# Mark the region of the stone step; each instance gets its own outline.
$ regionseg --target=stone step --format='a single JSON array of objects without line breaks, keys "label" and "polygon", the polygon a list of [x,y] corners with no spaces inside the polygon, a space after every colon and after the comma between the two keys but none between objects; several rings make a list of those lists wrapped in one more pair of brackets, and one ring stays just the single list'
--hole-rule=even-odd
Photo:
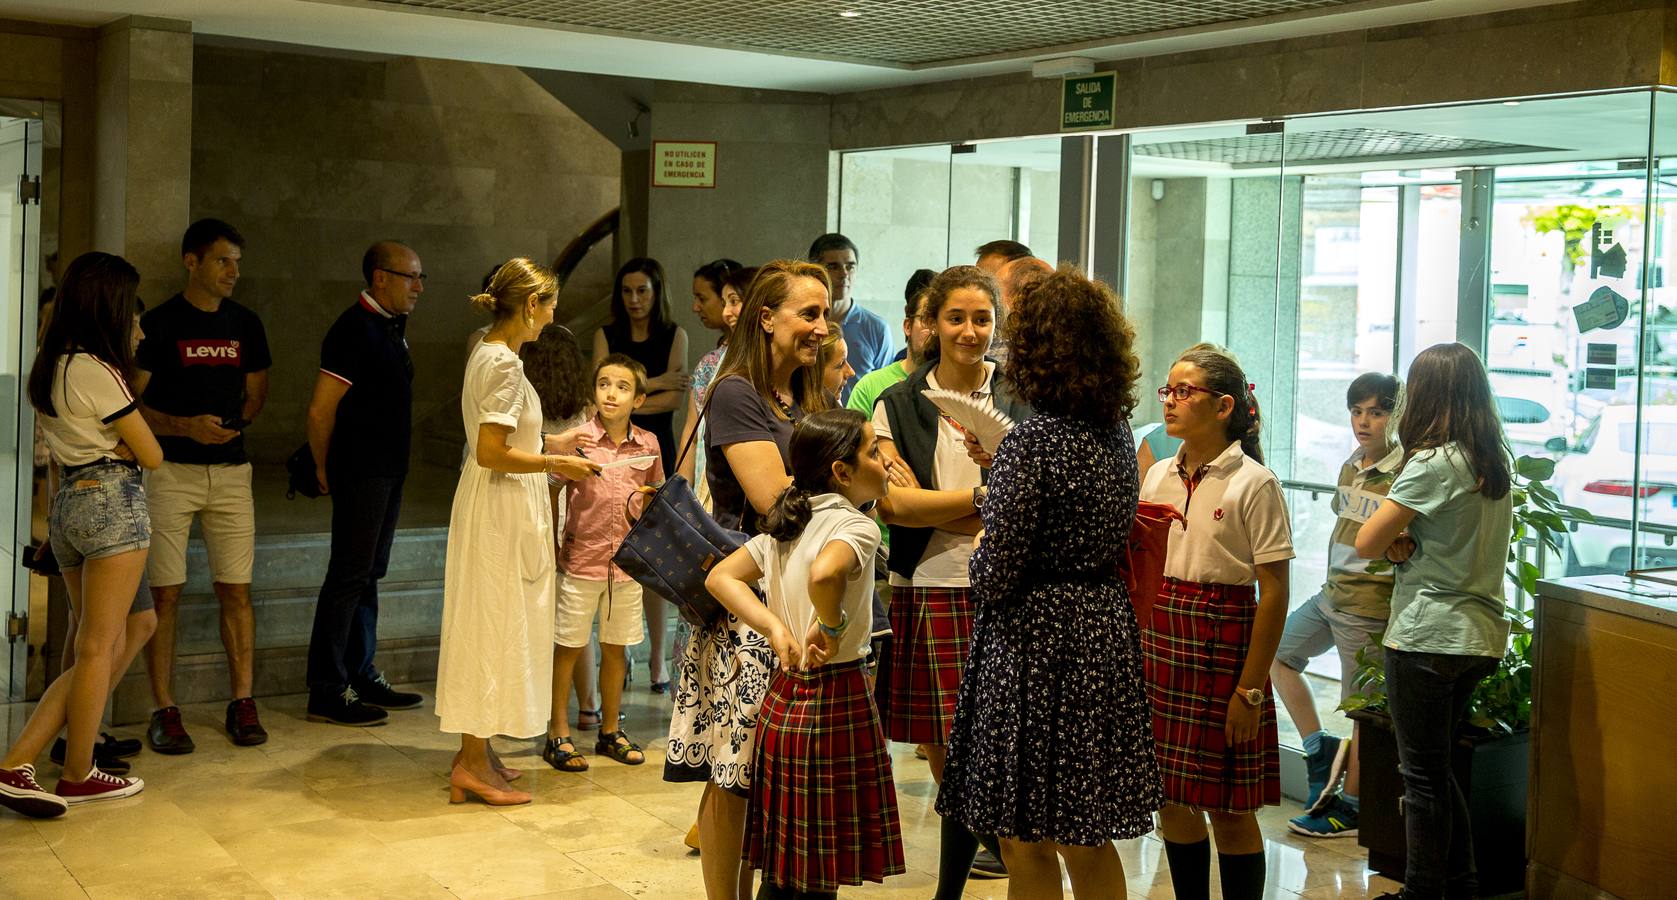
[{"label": "stone step", "polygon": [[[394,581],[388,578],[380,582],[378,632],[381,638],[436,637],[440,625],[444,582],[440,577],[423,581]],[[258,650],[308,644],[318,598],[318,587],[290,590],[254,590],[252,596],[256,620],[256,646]],[[219,602],[212,594],[183,595],[176,632],[178,654],[221,652],[222,647],[219,626]]]},{"label": "stone step", "polygon": [[[330,556],[330,535],[325,532],[257,537],[253,575],[253,590],[319,590]],[[424,581],[442,578],[446,555],[447,527],[399,529],[393,542],[386,581]],[[202,540],[195,537],[189,543],[187,553],[188,578],[183,589],[183,598],[198,595],[213,597],[207,554]]]},{"label": "stone step", "polygon": [[[330,556],[330,534],[307,533],[257,537],[252,592],[255,623],[255,693],[260,696],[291,693],[306,689],[306,657],[318,595]],[[380,583],[378,664],[397,682],[434,680],[441,618],[447,533],[446,527],[400,529],[394,540],[387,575]],[[174,691],[177,702],[188,703],[228,699],[230,691],[225,655],[220,636],[219,605],[211,584],[204,544],[196,537],[188,544],[188,579],[182,592],[178,614]],[[128,723],[145,720],[153,707],[143,654],[119,686],[113,699],[113,722]]]}]

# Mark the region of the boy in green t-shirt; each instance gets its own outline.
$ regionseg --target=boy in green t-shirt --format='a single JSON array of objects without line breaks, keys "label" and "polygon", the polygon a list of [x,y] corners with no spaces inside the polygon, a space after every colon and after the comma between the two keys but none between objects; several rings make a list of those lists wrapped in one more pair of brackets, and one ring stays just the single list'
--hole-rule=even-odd
[{"label": "boy in green t-shirt", "polygon": [[1388,427],[1400,388],[1398,378],[1384,373],[1365,373],[1353,381],[1347,393],[1347,405],[1358,448],[1341,467],[1333,509],[1337,517],[1330,540],[1328,574],[1320,591],[1288,616],[1271,671],[1271,680],[1305,743],[1309,790],[1304,814],[1289,821],[1289,829],[1300,835],[1322,837],[1355,836],[1358,829],[1360,772],[1354,747],[1345,770],[1343,792],[1333,792],[1334,766],[1342,741],[1322,730],[1313,697],[1301,674],[1309,660],[1334,648],[1341,661],[1341,701],[1352,693],[1359,651],[1379,652],[1375,637],[1386,629],[1394,581],[1391,572],[1373,573],[1355,550],[1356,533],[1389,492],[1403,455]]},{"label": "boy in green t-shirt", "polygon": [[902,327],[905,344],[904,357],[861,377],[852,388],[846,406],[871,417],[878,397],[889,387],[906,379],[920,363],[925,343],[931,330],[923,320],[924,292],[935,273],[928,269],[919,269],[911,276],[905,287],[905,316]]}]

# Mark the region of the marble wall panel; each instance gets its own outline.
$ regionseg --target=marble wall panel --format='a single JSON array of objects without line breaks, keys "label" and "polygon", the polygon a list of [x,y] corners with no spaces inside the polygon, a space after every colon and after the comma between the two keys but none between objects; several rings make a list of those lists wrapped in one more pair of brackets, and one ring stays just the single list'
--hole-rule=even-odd
[{"label": "marble wall panel", "polygon": [[[466,336],[481,323],[466,301],[488,269],[512,256],[530,256],[546,264],[584,226],[617,205],[621,187],[618,149],[515,68],[420,59],[359,60],[200,44],[204,80],[196,85],[191,216],[220,215],[240,226],[249,241],[238,298],[263,314],[277,352],[268,411],[248,432],[255,456],[276,459],[293,450],[312,384],[321,336],[362,286],[358,265],[366,245],[383,238],[406,241],[418,251],[430,278],[407,333],[417,365],[415,422],[446,421],[458,432],[458,402]],[[573,276],[565,296],[604,297],[610,274],[609,253],[595,253]]]},{"label": "marble wall panel", "polygon": [[62,64],[63,45],[66,39],[55,35],[9,32],[0,22],[0,96],[15,97],[42,97],[57,96],[65,75]]},{"label": "marble wall panel", "polygon": [[1056,79],[1033,79],[1027,75],[961,80],[909,87],[840,94],[832,97],[832,145],[834,149],[856,149],[965,140],[992,137],[1050,134],[1058,132],[1060,80]]},{"label": "marble wall panel", "polygon": [[142,20],[143,27],[133,27],[129,38],[130,60],[130,76],[136,79],[165,82],[188,86],[192,84],[192,37],[184,22],[164,20]]},{"label": "marble wall panel", "polygon": [[[1369,29],[1104,63],[1099,68],[1118,72],[1117,125],[1128,128],[1638,86],[1677,79],[1677,28],[1667,4],[1654,0],[1605,0],[1548,5],[1385,28]],[[831,100],[833,149],[857,149],[1058,133],[1060,81],[1019,74],[838,94]]]},{"label": "marble wall panel", "polygon": [[671,286],[671,307],[676,319],[689,333],[690,365],[715,343],[692,313],[688,299],[690,274],[698,265],[723,255],[754,265],[779,257],[801,258],[811,240],[826,229],[829,155],[825,98],[802,94],[659,82],[650,101],[652,139],[717,141],[716,187],[712,189],[649,188],[647,203],[647,253],[663,263]]},{"label": "marble wall panel", "polygon": [[1379,107],[1653,84],[1659,79],[1664,33],[1664,11],[1659,9],[1623,9],[1600,14],[1512,22],[1480,32],[1421,26],[1377,31],[1372,34],[1364,55],[1362,106]]}]

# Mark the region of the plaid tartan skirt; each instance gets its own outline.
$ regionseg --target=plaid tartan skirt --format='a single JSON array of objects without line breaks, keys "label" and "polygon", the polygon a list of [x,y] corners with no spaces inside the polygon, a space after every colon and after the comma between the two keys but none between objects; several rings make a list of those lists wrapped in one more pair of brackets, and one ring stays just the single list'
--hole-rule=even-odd
[{"label": "plaid tartan skirt", "polygon": [[968,658],[973,619],[969,588],[893,586],[889,614],[893,636],[876,676],[876,697],[885,734],[892,742],[946,744],[954,718],[961,677]]},{"label": "plaid tartan skirt", "polygon": [[1151,616],[1151,626],[1143,634],[1143,648],[1157,754],[1167,802],[1207,811],[1244,813],[1280,803],[1279,758],[1275,705],[1266,683],[1258,738],[1245,745],[1229,746],[1224,736],[1228,701],[1234,694],[1251,639],[1257,603],[1254,587],[1190,582],[1165,577]]},{"label": "plaid tartan skirt", "polygon": [[753,778],[746,819],[744,858],[763,873],[764,883],[798,891],[833,892],[841,885],[858,885],[864,880],[877,882],[906,870],[889,756],[863,672],[863,660],[801,673],[777,670],[760,709]]}]

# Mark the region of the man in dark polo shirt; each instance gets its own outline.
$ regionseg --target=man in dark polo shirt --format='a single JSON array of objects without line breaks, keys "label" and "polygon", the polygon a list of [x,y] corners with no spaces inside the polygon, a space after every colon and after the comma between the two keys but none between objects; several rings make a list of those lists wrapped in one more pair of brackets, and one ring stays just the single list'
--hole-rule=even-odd
[{"label": "man in dark polo shirt", "polygon": [[378,725],[386,719],[386,710],[415,708],[423,702],[420,694],[395,691],[374,664],[379,582],[387,570],[408,463],[411,434],[413,365],[405,335],[406,322],[423,290],[425,276],[419,257],[411,248],[393,241],[381,241],[368,248],[361,263],[366,288],[330,328],[322,342],[321,365],[307,415],[307,431],[321,490],[333,498],[331,557],[318,600],[308,656],[308,719],[350,726]]}]

